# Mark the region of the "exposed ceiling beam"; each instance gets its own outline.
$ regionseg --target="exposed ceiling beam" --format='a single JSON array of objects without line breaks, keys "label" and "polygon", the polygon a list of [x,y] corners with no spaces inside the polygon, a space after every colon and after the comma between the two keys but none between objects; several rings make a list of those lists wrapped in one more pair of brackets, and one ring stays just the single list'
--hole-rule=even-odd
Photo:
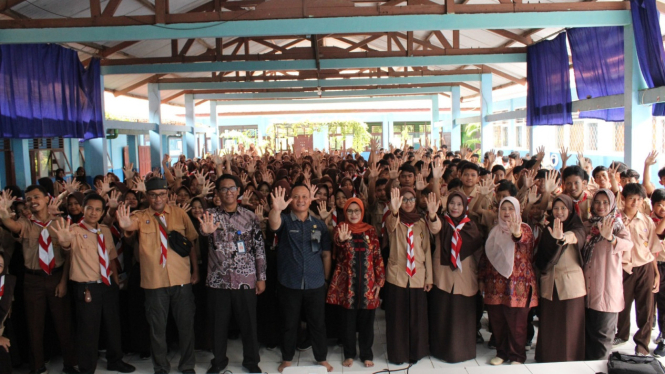
[{"label": "exposed ceiling beam", "polygon": [[116,11],[122,0],[110,0],[101,15],[103,17],[113,17]]},{"label": "exposed ceiling beam", "polygon": [[157,74],[144,79],[140,81],[123,88],[114,91],[114,96],[116,97],[121,95],[125,95],[133,90],[138,88],[146,84],[151,83],[156,83],[158,79],[166,75],[164,74]]},{"label": "exposed ceiling beam", "polygon": [[479,93],[480,91],[480,89],[476,88],[476,87],[466,83],[460,83],[459,85],[462,87],[464,87],[474,92]]},{"label": "exposed ceiling beam", "polygon": [[161,100],[161,104],[165,104],[173,100],[174,99],[179,97],[185,94],[187,92],[185,91],[180,91],[173,95]]},{"label": "exposed ceiling beam", "polygon": [[[501,85],[493,88],[493,91],[496,91],[502,89],[511,87],[517,85],[517,83],[506,83],[508,84]],[[461,98],[461,101],[466,101],[480,97],[480,94],[478,90],[478,93],[477,93],[467,96]]]},{"label": "exposed ceiling beam", "polygon": [[0,12],[5,12],[3,11],[9,10],[13,7],[27,0],[0,0]]},{"label": "exposed ceiling beam", "polygon": [[144,7],[148,9],[154,13],[155,11],[155,6],[148,0],[135,0],[136,2],[140,4]]},{"label": "exposed ceiling beam", "polygon": [[[258,15],[274,18],[277,12],[246,12],[247,17],[252,16],[254,20],[238,20],[237,12],[206,12],[179,14],[169,14],[159,13],[154,16],[42,19],[0,21],[0,43],[43,43],[121,41],[135,39],[139,34],[143,40],[209,37],[227,37],[242,36],[247,37],[292,34],[322,35],[350,32],[383,32],[444,29],[451,30],[486,28],[493,29],[545,27],[582,27],[627,25],[631,23],[630,11],[624,10],[630,5],[626,2],[522,4],[528,12],[515,11],[520,4],[509,5],[512,9],[509,13],[491,12],[491,8],[506,6],[501,4],[484,6],[482,10],[488,14],[443,14],[443,8],[436,14],[423,14],[423,9],[431,6],[413,6],[420,9],[420,14],[399,14],[415,11],[409,7],[390,7],[381,9],[400,10],[389,15],[367,16],[367,8],[374,14],[382,14],[377,10],[370,7],[352,7],[348,8],[322,7],[321,11],[327,17],[324,23],[314,14],[307,18],[287,19],[270,19],[256,20]],[[153,26],[157,20],[171,24],[169,28],[157,28]],[[293,17],[302,17],[303,9],[300,5]],[[348,22],[347,16],[358,16],[353,22]],[[202,27],[190,27],[198,22]],[[589,9],[583,12],[575,9]],[[59,28],[57,33],[51,28]],[[313,9],[307,8],[308,14]]]},{"label": "exposed ceiling beam", "polygon": [[509,80],[515,83],[517,83],[523,86],[525,86],[527,82],[526,78],[519,78],[494,68],[487,65],[482,65],[481,68],[485,71],[487,71]]},{"label": "exposed ceiling beam", "polygon": [[494,29],[492,30],[486,30],[488,31],[503,37],[506,38],[514,40],[527,46],[533,43],[533,41],[530,36],[526,36],[526,37],[516,34],[506,30],[502,30]]},{"label": "exposed ceiling beam", "polygon": [[[535,28],[537,29],[532,29],[521,34],[522,37],[530,37],[535,34],[543,30],[545,30],[541,28]],[[511,40],[498,47],[510,47],[516,43],[518,43],[514,40]]]},{"label": "exposed ceiling beam", "polygon": [[452,49],[453,47],[448,41],[440,30],[435,30],[434,32],[433,30],[433,35],[437,38],[444,48],[448,49]]}]

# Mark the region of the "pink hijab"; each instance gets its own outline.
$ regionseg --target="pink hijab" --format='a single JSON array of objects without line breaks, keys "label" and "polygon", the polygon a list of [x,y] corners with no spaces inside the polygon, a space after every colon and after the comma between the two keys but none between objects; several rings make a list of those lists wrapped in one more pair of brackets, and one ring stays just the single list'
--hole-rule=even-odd
[{"label": "pink hijab", "polygon": [[500,211],[501,207],[505,202],[509,202],[513,205],[517,219],[521,222],[520,205],[517,199],[509,196],[501,200],[499,205],[498,224],[491,231],[488,237],[485,247],[487,258],[500,275],[506,278],[510,277],[513,271],[514,262],[515,244],[507,222],[503,220]]}]

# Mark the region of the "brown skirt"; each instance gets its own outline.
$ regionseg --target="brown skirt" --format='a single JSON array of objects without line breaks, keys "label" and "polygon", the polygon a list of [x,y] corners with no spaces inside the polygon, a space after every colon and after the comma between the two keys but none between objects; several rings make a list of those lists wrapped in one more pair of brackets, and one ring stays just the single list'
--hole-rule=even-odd
[{"label": "brown skirt", "polygon": [[441,290],[434,286],[429,293],[429,303],[430,346],[431,355],[441,360],[453,363],[466,361],[476,357],[476,295],[470,297],[452,294]]},{"label": "brown skirt", "polygon": [[559,300],[555,286],[552,301],[540,298],[540,304],[539,326],[535,358],[537,362],[581,361],[585,359],[585,298],[581,297],[567,300]]},{"label": "brown skirt", "polygon": [[428,327],[427,304],[427,294],[423,288],[402,288],[386,282],[384,289],[386,290],[385,299],[386,333],[388,360],[392,363],[400,363],[415,362],[428,355]]}]

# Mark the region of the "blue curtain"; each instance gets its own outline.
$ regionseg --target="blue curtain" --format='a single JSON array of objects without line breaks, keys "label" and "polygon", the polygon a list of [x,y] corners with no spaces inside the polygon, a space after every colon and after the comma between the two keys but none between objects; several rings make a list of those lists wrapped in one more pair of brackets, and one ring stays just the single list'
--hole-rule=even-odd
[{"label": "blue curtain", "polygon": [[0,45],[0,133],[3,138],[23,138],[58,137],[91,139],[104,136],[102,112],[102,92],[99,60],[93,59],[88,69],[83,68],[76,52],[57,45],[35,44],[37,45]]},{"label": "blue curtain", "polygon": [[[581,100],[619,94],[624,94],[624,62],[623,27],[591,27],[587,28],[578,28],[567,30],[572,55],[577,93],[579,99]],[[614,108],[610,109],[580,112],[580,118],[595,118],[607,121],[620,122],[624,120],[624,108]]]},{"label": "blue curtain", "polygon": [[[636,50],[642,74],[649,88],[665,86],[665,55],[659,20],[659,12],[656,6],[655,0],[631,0],[631,11],[635,38]],[[665,103],[653,104],[652,114],[655,116],[665,116]]]},{"label": "blue curtain", "polygon": [[572,124],[572,101],[570,87],[569,66],[565,33],[562,33],[553,40],[540,42],[527,48],[527,126],[546,125],[557,125]]}]

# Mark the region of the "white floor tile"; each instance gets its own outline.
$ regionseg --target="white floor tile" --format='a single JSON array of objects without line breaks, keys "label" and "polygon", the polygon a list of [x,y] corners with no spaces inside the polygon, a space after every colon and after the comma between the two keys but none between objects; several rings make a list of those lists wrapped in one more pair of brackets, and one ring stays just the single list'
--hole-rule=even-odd
[{"label": "white floor tile", "polygon": [[[434,367],[434,368],[441,369],[461,368],[470,367],[475,367],[480,366],[475,359],[472,359],[467,361],[455,363],[449,363],[438,359],[431,356],[431,361]],[[447,374],[447,369],[446,372]]]},{"label": "white floor tile", "polygon": [[526,366],[532,374],[559,374],[563,373],[570,374],[594,374],[595,372],[586,363],[582,362],[566,362],[562,363],[542,363],[526,364]]},{"label": "white floor tile", "polygon": [[503,363],[503,365],[493,366],[485,366],[471,367],[467,367],[466,370],[468,374],[531,374],[528,368],[524,365],[512,365]]}]

